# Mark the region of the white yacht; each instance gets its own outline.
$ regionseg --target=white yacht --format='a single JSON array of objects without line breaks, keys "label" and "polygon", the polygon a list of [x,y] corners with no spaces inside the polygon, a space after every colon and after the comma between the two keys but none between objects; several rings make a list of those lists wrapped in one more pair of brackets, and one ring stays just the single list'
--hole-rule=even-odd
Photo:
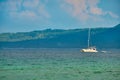
[{"label": "white yacht", "polygon": [[90,36],[90,29],[89,27],[88,36],[88,48],[80,50],[82,51],[80,52],[98,52],[95,47],[91,47],[89,46]]}]

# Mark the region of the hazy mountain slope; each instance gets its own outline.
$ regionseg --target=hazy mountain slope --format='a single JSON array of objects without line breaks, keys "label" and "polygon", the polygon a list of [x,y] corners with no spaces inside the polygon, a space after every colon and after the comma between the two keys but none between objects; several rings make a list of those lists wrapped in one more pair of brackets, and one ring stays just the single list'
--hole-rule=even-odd
[{"label": "hazy mountain slope", "polygon": [[[88,30],[87,28],[85,29],[79,29],[63,30],[57,30],[59,29],[54,30],[48,29],[40,31],[27,32],[21,33],[23,32],[15,33],[4,33],[0,34],[0,47],[3,48],[54,48],[52,47],[57,48],[67,48],[71,47],[72,48],[76,48],[87,47],[87,42]],[[120,48],[120,36],[119,38],[120,30],[120,24],[116,26],[111,28],[97,28],[91,29],[91,34],[90,45],[95,46],[101,48]]]}]

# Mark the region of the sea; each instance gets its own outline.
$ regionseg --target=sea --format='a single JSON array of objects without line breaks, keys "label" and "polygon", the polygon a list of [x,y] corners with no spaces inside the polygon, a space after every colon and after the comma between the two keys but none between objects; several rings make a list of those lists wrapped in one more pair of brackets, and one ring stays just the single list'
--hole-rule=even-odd
[{"label": "sea", "polygon": [[[97,53],[84,53],[80,52],[80,48],[24,48],[7,48],[5,49],[0,49],[0,80],[120,80],[120,49],[102,49]],[[102,52],[100,51],[105,50]]]}]

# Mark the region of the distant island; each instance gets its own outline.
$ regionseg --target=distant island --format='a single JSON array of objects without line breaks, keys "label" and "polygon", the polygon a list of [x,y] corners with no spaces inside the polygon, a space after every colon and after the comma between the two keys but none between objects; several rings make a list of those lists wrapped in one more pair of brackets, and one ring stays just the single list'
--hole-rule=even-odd
[{"label": "distant island", "polygon": [[[67,30],[59,29],[49,29],[37,31],[27,32],[10,33],[1,33],[0,36],[0,48],[82,48],[87,47],[87,42],[88,28],[84,28],[86,29],[71,29]],[[99,48],[120,48],[120,24],[117,25],[113,27],[107,28],[92,28],[91,30],[91,34],[90,45],[94,46],[94,45]]]}]

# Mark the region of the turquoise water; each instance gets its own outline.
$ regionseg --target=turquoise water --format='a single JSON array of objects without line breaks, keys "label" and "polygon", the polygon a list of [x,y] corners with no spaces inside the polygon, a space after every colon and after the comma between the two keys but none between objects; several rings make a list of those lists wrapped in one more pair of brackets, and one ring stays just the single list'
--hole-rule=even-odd
[{"label": "turquoise water", "polygon": [[96,53],[81,53],[79,48],[64,48],[66,49],[60,48],[61,49],[53,48],[42,48],[40,49],[0,49],[0,80],[120,80],[120,51],[119,49],[115,49],[109,50],[109,48],[107,53],[100,53],[102,52]]}]

